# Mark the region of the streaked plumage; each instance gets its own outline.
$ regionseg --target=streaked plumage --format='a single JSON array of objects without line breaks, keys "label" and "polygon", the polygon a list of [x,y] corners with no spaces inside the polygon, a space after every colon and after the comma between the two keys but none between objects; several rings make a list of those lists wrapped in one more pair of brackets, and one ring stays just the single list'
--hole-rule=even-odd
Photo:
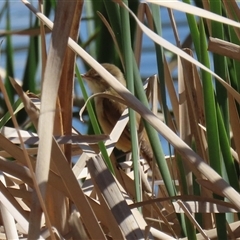
[{"label": "streaked plumage", "polygon": [[[125,110],[126,106],[109,98],[97,97],[97,95],[94,99],[95,103],[96,114],[100,125],[102,129],[105,134],[110,134],[113,128],[119,119],[123,111]],[[81,76],[87,81],[90,89],[94,93],[106,93],[120,97],[116,91],[110,87],[107,83],[94,69],[90,69],[87,73]],[[146,132],[144,128],[142,131],[138,133],[139,138],[140,150],[141,154],[147,161],[151,161],[153,157],[153,154]],[[116,145],[117,148],[125,152],[131,151],[131,142],[129,128],[127,125]],[[126,82],[122,73],[115,65],[105,63],[101,65],[108,71],[121,83],[126,87]],[[139,129],[140,118],[141,119],[139,114],[136,114],[137,124],[137,129]]]}]

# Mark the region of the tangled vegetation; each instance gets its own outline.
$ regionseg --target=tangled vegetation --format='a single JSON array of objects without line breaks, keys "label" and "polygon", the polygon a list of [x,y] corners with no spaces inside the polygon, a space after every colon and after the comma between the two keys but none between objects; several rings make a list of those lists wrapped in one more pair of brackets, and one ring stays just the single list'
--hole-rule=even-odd
[{"label": "tangled vegetation", "polygon": [[[53,1],[39,2],[38,9],[26,0],[21,2],[36,18],[35,23],[27,29],[10,30],[9,0],[4,5],[0,17],[6,17],[6,29],[0,33],[5,39],[6,77],[1,76],[0,163],[0,177],[1,239],[36,239],[41,238],[64,239],[240,239],[239,212],[240,208],[239,181],[240,130],[239,113],[240,94],[239,73],[240,12],[237,1],[173,1],[117,1],[104,0],[98,1]],[[129,108],[122,115],[109,136],[102,133],[94,113],[94,107],[89,100],[79,69],[79,62],[89,68],[94,68],[119,95]],[[28,57],[21,85],[14,77],[12,37],[17,34],[29,34]],[[157,74],[142,81],[139,70],[142,54],[142,39],[144,33],[155,43]],[[141,116],[141,121],[146,130],[154,155],[151,163],[138,155],[140,150],[136,126],[135,111]],[[176,45],[161,37],[162,21],[159,8],[168,8],[171,27],[174,33]],[[189,30],[189,38],[183,45],[174,16],[175,10],[186,13]],[[127,89],[100,65],[104,62],[111,62],[123,70],[127,83]],[[132,152],[120,153],[114,148],[126,126],[130,131]],[[81,112],[89,127],[89,135],[73,128],[73,118],[81,107]],[[84,42],[78,34],[83,21],[87,21],[90,34]],[[165,138],[169,144],[170,154],[165,157],[159,135]],[[41,80],[39,86],[36,79],[39,68]],[[54,24],[48,17],[54,11]],[[75,91],[76,86],[81,89],[81,95]],[[82,18],[83,6],[87,7]],[[177,68],[177,78],[173,73]],[[167,97],[171,103],[167,105]]]}]

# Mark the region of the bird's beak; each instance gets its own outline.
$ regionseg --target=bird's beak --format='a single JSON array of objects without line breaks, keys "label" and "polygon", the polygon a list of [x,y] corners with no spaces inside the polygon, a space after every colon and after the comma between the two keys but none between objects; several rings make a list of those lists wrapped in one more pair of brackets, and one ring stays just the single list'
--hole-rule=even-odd
[{"label": "bird's beak", "polygon": [[81,74],[81,76],[84,80],[91,81],[91,77],[85,73],[86,74]]}]

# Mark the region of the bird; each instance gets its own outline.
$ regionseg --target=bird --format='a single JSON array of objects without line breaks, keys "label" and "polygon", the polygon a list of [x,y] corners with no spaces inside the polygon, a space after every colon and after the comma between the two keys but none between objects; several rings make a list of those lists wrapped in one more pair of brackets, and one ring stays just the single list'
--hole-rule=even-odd
[{"label": "bird", "polygon": [[[104,134],[109,135],[123,112],[126,108],[126,106],[118,101],[112,99],[107,97],[99,96],[95,96],[94,99],[96,115],[99,123],[101,127]],[[94,68],[92,68],[84,74],[82,74],[82,78],[86,81],[89,87],[93,94],[100,93],[105,93],[121,98],[119,94],[102,78]],[[153,157],[153,152],[146,132],[145,128],[141,127],[141,116],[136,112],[136,125],[138,132],[138,136],[140,148],[140,153],[144,159],[148,162],[152,161]],[[128,124],[124,130],[117,143],[116,144],[116,148],[126,153],[131,151],[131,143],[130,130]],[[120,69],[116,66],[112,64],[107,63],[103,63],[102,66],[112,75],[126,88],[126,81],[123,74]]]}]

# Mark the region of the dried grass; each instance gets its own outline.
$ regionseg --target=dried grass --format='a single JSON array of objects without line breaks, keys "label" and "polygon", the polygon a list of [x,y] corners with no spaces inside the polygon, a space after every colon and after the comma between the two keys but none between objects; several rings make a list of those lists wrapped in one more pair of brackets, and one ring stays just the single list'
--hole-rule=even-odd
[{"label": "dried grass", "polygon": [[[142,104],[98,63],[69,37],[72,23],[69,19],[68,29],[49,53],[43,83],[41,102],[23,92],[20,86],[12,79],[12,84],[20,97],[31,122],[37,129],[38,134],[20,130],[7,96],[2,80],[0,86],[14,122],[14,128],[2,128],[0,136],[0,207],[2,215],[0,239],[35,238],[70,239],[179,239],[182,235],[182,228],[179,218],[179,213],[183,213],[198,231],[196,239],[217,239],[215,213],[233,212],[234,222],[227,225],[229,238],[235,239],[240,237],[238,214],[240,207],[239,194],[208,165],[206,132],[200,125],[205,126],[204,118],[202,85],[196,66],[203,68],[215,76],[228,89],[232,131],[234,139],[238,140],[239,119],[234,100],[240,102],[240,95],[226,82],[193,58],[191,51],[179,49],[158,36],[136,19],[140,28],[155,41],[178,55],[179,69],[179,93],[175,91],[173,82],[167,61],[164,62],[167,89],[170,96],[173,112],[168,112],[169,119],[168,126],[156,116],[157,106],[161,104],[158,86],[153,78],[148,79],[146,91],[150,97],[153,108],[152,112]],[[70,80],[75,76],[64,61],[67,45],[98,72],[121,95],[128,105],[134,109],[173,145],[177,154],[180,153],[185,164],[185,169],[188,174],[187,180],[189,195],[184,194],[182,181],[175,156],[166,157],[177,196],[169,197],[164,182],[155,162],[150,167],[143,158],[139,162],[141,179],[143,184],[142,202],[135,202],[136,197],[131,160],[117,165],[113,149],[128,121],[127,109],[109,136],[83,136],[72,129],[68,133],[62,122],[67,122],[69,129],[69,119],[65,119],[60,110],[62,106],[61,100],[57,101],[59,84],[63,68],[66,67],[65,71],[71,71]],[[55,23],[56,28],[42,13],[37,12],[26,0],[22,1],[31,9],[48,28],[53,29],[53,35],[59,39],[62,21],[60,17]],[[209,49],[233,58],[235,54],[232,44],[217,41],[220,48],[213,48],[211,44]],[[114,176],[106,166],[97,144],[100,141],[104,141],[114,169]],[[193,195],[192,173],[203,190],[201,196]],[[198,154],[190,148],[191,142],[190,134],[195,139]],[[224,196],[229,202],[212,198],[212,193]],[[203,226],[197,223],[195,215],[202,213]],[[69,162],[69,156],[79,156],[73,167]],[[240,151],[239,141],[235,141],[237,147],[232,149],[236,157]],[[197,11],[193,13],[203,15],[216,20],[212,14]],[[71,2],[67,5],[72,5],[68,14],[74,16],[75,5]],[[239,28],[239,23],[229,20],[227,23]],[[71,108],[73,104],[69,100],[63,109]],[[168,4],[162,0],[162,6]],[[134,53],[140,59],[139,52]],[[68,58],[75,59],[74,54]],[[173,8],[177,5],[166,6]]]}]

